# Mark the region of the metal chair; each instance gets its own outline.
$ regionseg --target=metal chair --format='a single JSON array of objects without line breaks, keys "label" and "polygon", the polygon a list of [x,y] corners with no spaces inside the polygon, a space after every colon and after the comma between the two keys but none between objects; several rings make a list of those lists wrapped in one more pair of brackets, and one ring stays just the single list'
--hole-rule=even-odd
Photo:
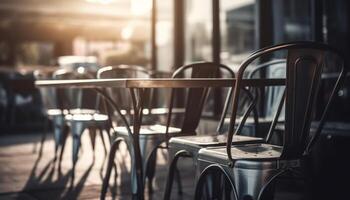
[{"label": "metal chair", "polygon": [[[116,170],[114,159],[115,153],[119,145],[118,138],[123,138],[127,142],[129,150],[132,151],[133,147],[129,147],[133,144],[128,143],[129,141],[129,136],[128,131],[124,132],[123,127],[120,127],[120,123],[130,127],[133,123],[133,116],[134,112],[131,98],[129,94],[127,89],[123,88],[107,88],[100,92],[102,92],[111,99],[114,103],[118,105],[118,108],[113,109],[107,100],[106,102],[109,118],[111,119],[112,127],[114,131],[113,140],[114,141],[111,145],[109,156],[109,160],[107,166],[106,175],[103,182],[101,194],[101,199],[104,199],[104,196],[107,191],[108,183],[112,168],[113,166]],[[101,79],[112,78],[151,78],[151,72],[141,66],[133,65],[118,65],[116,66],[109,66],[101,68],[97,73],[97,78]],[[150,101],[144,104],[149,104],[148,108],[143,110],[143,112],[146,116],[145,117],[146,124],[154,123],[154,119],[150,113],[150,106]],[[134,159],[132,155],[132,159]]]},{"label": "metal chair", "polygon": [[[58,108],[56,101],[56,96],[55,89],[47,87],[40,87],[39,89],[43,106],[42,114],[45,118],[43,135],[42,135],[39,154],[41,155],[48,130],[50,123],[52,123],[53,130],[54,134],[55,150],[54,159],[56,162],[58,150],[61,149],[59,159],[59,165],[60,167],[64,150],[65,143],[67,135],[68,135],[69,129],[66,124],[64,118],[64,114],[67,110]],[[46,79],[52,79],[52,71],[44,70],[35,70],[33,73],[36,80]]]},{"label": "metal chair", "polygon": [[[97,75],[97,79],[118,78],[150,78],[151,74],[148,70],[141,66],[133,65],[119,65],[115,66],[110,66],[104,67],[98,70]],[[133,118],[132,100],[130,96],[127,89],[123,88],[106,88],[104,92],[110,96],[117,103],[121,113],[131,122]],[[146,121],[146,123],[151,123],[153,119],[148,119],[151,117],[150,112],[151,114],[150,107],[150,102],[146,102],[147,105],[143,112],[146,118],[142,121]],[[123,122],[117,117],[113,120],[118,122],[118,124]],[[116,115],[113,113],[109,113],[111,118]],[[110,108],[109,111],[113,111]],[[108,102],[106,105],[108,106]]]},{"label": "metal chair", "polygon": [[[152,181],[155,173],[156,155],[156,150],[163,142],[168,141],[172,136],[191,135],[196,135],[196,129],[198,125],[205,100],[208,93],[208,88],[192,88],[187,91],[185,106],[185,112],[180,123],[180,128],[170,126],[173,106],[175,101],[175,89],[171,90],[170,100],[167,121],[166,125],[155,124],[149,125],[142,125],[140,131],[140,145],[142,157],[142,162],[144,167],[145,177],[142,177],[143,182],[147,176],[148,180],[149,191],[152,192]],[[172,78],[179,78],[185,75],[188,75],[192,78],[213,78],[218,77],[218,73],[219,69],[223,69],[227,71],[232,71],[225,66],[207,62],[201,62],[183,66],[173,73]],[[135,160],[133,154],[133,148],[131,141],[133,137],[133,133],[126,128],[128,127],[116,127],[115,129],[118,135],[126,142],[131,154],[132,162],[132,170],[131,174],[132,178],[132,191],[134,195],[141,189],[137,187],[136,174],[134,167]],[[107,189],[116,149],[112,147],[110,152],[109,161],[101,193],[101,199],[104,199]]]},{"label": "metal chair", "polygon": [[[226,117],[232,97],[232,87],[228,94],[224,108],[217,130],[218,134],[214,135],[194,136],[172,137],[169,142],[171,162],[170,162],[166,188],[164,195],[164,199],[170,199],[171,189],[177,162],[180,157],[192,157],[196,167],[198,151],[202,148],[225,145],[227,140],[227,134],[224,134],[228,128],[227,119],[231,119]],[[261,122],[264,126],[271,123],[272,119],[264,120],[259,119],[256,107],[257,94],[253,95],[252,93],[258,93],[262,88],[243,88],[242,92],[249,98],[241,98],[239,107],[241,108],[241,117],[235,125],[240,135],[235,135],[232,144],[257,143],[269,140],[269,138],[265,138],[265,139],[257,137],[258,127],[261,127]],[[267,69],[278,67],[277,70],[279,71],[281,64],[285,64],[285,60],[275,60],[273,61],[264,63],[259,65],[250,72],[248,77],[251,78],[255,77],[260,72]],[[279,105],[278,101],[274,101],[274,105]],[[250,116],[250,112],[253,112],[253,117],[247,117]],[[248,123],[248,130],[244,129]],[[243,106],[249,102],[248,106]],[[258,135],[262,137],[263,133]],[[231,72],[232,76],[233,72]]]},{"label": "metal chair", "polygon": [[[243,62],[239,69],[235,86],[232,113],[226,147],[218,147],[204,148],[199,151],[198,158],[198,164],[201,175],[197,183],[195,195],[195,199],[219,199],[224,197],[220,193],[220,188],[210,186],[214,185],[220,186],[219,182],[213,183],[214,179],[209,174],[212,172],[219,173],[227,179],[230,187],[231,198],[240,200],[247,199],[272,199],[273,193],[273,186],[276,179],[288,172],[292,173],[302,168],[304,159],[308,155],[314,143],[318,137],[325,121],[327,112],[330,104],[334,96],[337,92],[346,73],[345,65],[343,65],[337,81],[334,87],[320,120],[319,125],[315,133],[310,136],[310,127],[315,101],[317,97],[325,57],[327,52],[338,55],[341,60],[341,54],[327,45],[323,44],[308,42],[298,42],[278,45],[262,49],[254,53]],[[286,90],[283,96],[285,99],[285,130],[283,140],[283,146],[278,146],[266,143],[235,145],[231,146],[234,136],[233,124],[236,122],[237,103],[242,85],[243,74],[248,66],[254,61],[258,59],[278,52],[282,52],[286,53],[287,62],[286,69]],[[273,122],[270,127],[269,134],[274,130],[281,109],[277,109]]]},{"label": "metal chair", "polygon": [[[72,177],[71,181],[72,185],[74,184],[75,170],[76,163],[78,159],[78,155],[81,144],[81,137],[84,130],[88,129],[89,131],[92,147],[95,151],[95,142],[97,130],[98,130],[104,147],[105,155],[107,155],[107,151],[103,135],[103,132],[106,131],[108,138],[110,137],[109,132],[110,126],[108,118],[108,115],[100,113],[100,109],[98,99],[98,97],[95,92],[88,89],[61,89],[56,89],[58,105],[63,111],[67,110],[66,111],[64,119],[70,127],[71,132],[73,140],[72,153]],[[56,71],[53,75],[55,79],[87,79],[95,77],[93,73],[83,70],[84,69],[79,67],[77,71],[73,70],[60,69]],[[95,153],[93,153],[93,161],[95,161]]]}]

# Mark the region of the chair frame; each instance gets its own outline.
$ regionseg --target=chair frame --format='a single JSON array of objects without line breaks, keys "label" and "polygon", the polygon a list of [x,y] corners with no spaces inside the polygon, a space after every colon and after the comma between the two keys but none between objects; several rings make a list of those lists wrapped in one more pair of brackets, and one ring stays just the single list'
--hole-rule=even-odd
[{"label": "chair frame", "polygon": [[[139,132],[139,130],[135,130],[135,126],[133,131],[127,118],[118,104],[118,103],[106,89],[99,89],[95,88],[94,90],[98,92],[104,99],[107,106],[110,108],[106,110],[111,120],[115,110],[122,121],[120,122],[123,123],[126,130],[127,135],[123,137],[117,132],[112,125],[112,128],[116,134],[112,140],[109,155],[107,166],[106,173],[104,177],[101,192],[100,199],[104,199],[108,188],[112,168],[114,168],[116,174],[117,173],[117,169],[114,161],[115,155],[121,141],[126,143],[129,149],[130,154],[132,161],[132,167],[131,174],[133,182],[131,186],[132,188],[132,192],[134,196],[140,196],[140,189],[143,194],[143,187],[144,175],[143,171],[137,172],[135,168],[140,169],[142,165],[142,158],[140,149],[140,138],[138,134],[132,134],[135,132]],[[103,78],[103,73],[107,73],[113,71],[118,71],[118,70],[127,72],[136,73],[140,72],[146,76],[151,77],[151,73],[142,66],[132,65],[118,65],[116,66],[107,66],[100,69],[97,73],[97,78]],[[147,96],[145,90],[139,91],[134,90],[136,89],[130,89],[130,95],[132,99],[133,104],[131,105],[134,110],[138,115],[134,115],[129,117],[130,121],[133,120],[133,123],[141,124],[142,116],[139,118],[141,112],[143,112],[143,102],[141,101],[137,103],[141,104],[141,110],[139,110],[137,105],[134,103],[138,94],[142,96],[142,100]],[[127,112],[128,115],[132,112]],[[134,165],[138,165],[136,168]]]},{"label": "chair frame", "polygon": [[[219,143],[214,143],[210,144],[202,145],[198,144],[196,149],[191,145],[186,148],[182,149],[177,148],[176,147],[177,151],[170,151],[171,162],[169,164],[169,170],[168,175],[167,182],[164,195],[164,199],[170,199],[172,184],[173,183],[174,171],[176,170],[176,166],[177,162],[180,157],[191,157],[196,165],[198,151],[202,148],[224,145]],[[236,134],[240,133],[244,126],[243,126],[248,118],[251,112],[253,112],[253,118],[254,122],[255,130],[258,130],[258,126],[259,120],[258,113],[256,108],[257,98],[257,88],[252,90],[256,92],[254,97],[251,92],[246,88],[242,88],[242,92],[247,93],[248,99],[252,102],[248,106],[245,112],[243,113],[242,118],[236,129]],[[224,105],[223,112],[220,119],[217,129],[217,133],[222,134],[222,130],[227,113],[230,102],[231,102],[233,89],[230,88]],[[253,77],[253,75],[261,70],[270,66],[274,66],[276,64],[285,63],[285,60],[276,60],[261,64],[250,73],[249,77]],[[248,143],[257,142],[261,139],[251,137],[244,140],[240,141],[238,140],[233,142],[232,144],[241,144]],[[266,141],[270,140],[269,133],[265,140]],[[283,106],[278,106],[279,111]],[[230,75],[234,74],[233,70]],[[180,146],[186,145],[185,143]],[[265,142],[262,139],[261,142]],[[170,148],[171,150],[174,148]]]},{"label": "chair frame", "polygon": [[[66,100],[66,95],[64,92],[65,89],[59,89],[57,96],[61,96],[57,98],[57,105],[59,106],[64,117],[65,124],[69,125],[73,140],[72,145],[72,163],[71,184],[73,187],[75,176],[75,170],[76,164],[78,160],[78,155],[81,144],[81,137],[85,129],[88,129],[89,131],[90,138],[93,151],[95,150],[96,131],[98,130],[103,144],[105,155],[107,155],[107,150],[103,134],[105,130],[110,141],[108,118],[104,120],[95,120],[94,116],[91,120],[77,120],[73,117],[80,114],[87,114],[93,116],[96,114],[98,114],[97,106],[98,100],[98,95],[95,100],[95,109],[80,110],[74,111],[74,109],[67,109],[67,112],[65,114],[66,106],[70,107],[72,105],[67,105]],[[66,69],[60,69],[54,72],[53,77],[57,78],[61,76],[67,76],[75,78],[81,78],[85,79],[94,78],[91,72],[84,72],[80,73],[79,71]],[[63,137],[62,154],[64,149],[66,136],[64,139]],[[93,163],[95,160],[95,153],[93,153]],[[83,90],[79,89],[80,94],[83,94]],[[81,98],[79,104],[83,102]],[[82,106],[77,104],[78,108]],[[70,115],[71,119],[67,117]],[[71,101],[67,104],[72,103]]]},{"label": "chair frame", "polygon": [[[64,117],[64,113],[62,113],[62,109],[59,109],[57,106],[55,97],[51,100],[55,102],[51,102],[55,108],[52,109],[60,111],[56,113],[50,113],[51,108],[47,107],[48,101],[49,100],[42,96],[42,89],[39,89],[40,93],[42,97],[43,111],[42,110],[44,117],[45,115],[44,130],[41,139],[40,143],[39,158],[41,155],[43,150],[44,142],[45,142],[49,126],[51,120],[52,122],[54,134],[55,149],[54,156],[54,161],[58,160],[57,159],[57,154],[59,149],[61,149],[59,154],[59,170],[60,172],[61,163],[63,156],[66,138],[68,134],[69,129],[65,122]],[[33,74],[37,81],[43,78],[47,79],[52,77],[52,71],[38,70],[34,70]],[[55,93],[54,96],[56,96]]]},{"label": "chair frame", "polygon": [[[207,155],[205,148],[199,152],[199,164],[206,170],[201,170],[201,176],[205,175],[205,171],[209,169],[218,169],[217,165],[222,166],[229,177],[235,184],[233,189],[236,190],[237,199],[242,200],[247,194],[252,199],[261,199],[266,197],[266,190],[274,181],[279,176],[289,171],[292,171],[301,167],[303,162],[303,158],[309,155],[313,145],[319,136],[326,119],[329,108],[335,95],[344,81],[347,70],[347,63],[342,54],[337,50],[325,44],[310,42],[296,42],[294,43],[286,43],[264,48],[255,52],[243,62],[238,71],[234,92],[232,113],[234,114],[230,121],[229,133],[226,146],[226,156],[220,158],[213,154]],[[235,159],[231,151],[231,145],[234,134],[233,126],[236,120],[237,104],[239,97],[239,89],[243,87],[242,81],[244,71],[253,61],[262,56],[281,50],[287,50],[288,54],[286,67],[287,71],[285,96],[286,106],[285,134],[280,156],[276,158],[240,158]],[[308,139],[310,132],[311,116],[321,78],[322,70],[324,66],[323,60],[325,51],[336,55],[343,61],[339,75],[322,114],[319,124],[316,131],[309,141]],[[199,200],[201,188],[197,187],[196,190],[195,198]],[[298,81],[303,83],[303,88],[297,88]],[[202,185],[203,178],[200,177],[197,186]],[[215,161],[209,161],[207,156],[211,156]],[[273,129],[276,124],[272,123],[270,129]],[[276,115],[274,120],[279,119]],[[301,72],[297,70],[308,70]],[[294,110],[299,108],[299,112]],[[308,68],[302,65],[308,65]],[[249,177],[247,173],[250,173]]]}]

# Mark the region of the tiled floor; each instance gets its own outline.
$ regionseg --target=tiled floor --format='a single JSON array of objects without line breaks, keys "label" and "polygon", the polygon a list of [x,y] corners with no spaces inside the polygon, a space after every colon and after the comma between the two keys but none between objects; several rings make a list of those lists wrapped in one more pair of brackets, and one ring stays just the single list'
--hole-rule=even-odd
[{"label": "tiled floor", "polygon": [[[51,136],[46,140],[41,157],[39,157],[40,140],[41,134],[28,134],[4,135],[0,135],[0,199],[41,199],[45,200],[64,199],[99,199],[102,180],[102,175],[105,171],[105,156],[100,138],[97,137],[95,153],[96,158],[94,163],[93,160],[91,145],[89,140],[88,134],[83,134],[82,141],[82,147],[76,169],[76,175],[74,187],[70,187],[71,151],[71,138],[68,139],[63,160],[61,173],[58,172],[58,164],[53,162],[54,148],[54,143]],[[115,183],[116,187],[113,187],[114,181],[109,182],[111,186],[108,194],[108,199],[131,199],[130,180],[128,172],[130,168],[130,163],[128,154],[124,145],[121,145],[120,150],[117,154],[118,172],[118,176]],[[183,179],[184,194],[181,196],[177,196],[176,187],[174,190],[174,199],[192,199],[193,189],[193,166],[190,160],[181,162],[180,170],[186,168],[181,175]],[[164,189],[166,173],[166,153],[158,151],[158,164],[155,182],[155,193],[150,197],[146,197],[146,199],[161,199]],[[111,177],[115,177],[113,173]]]}]

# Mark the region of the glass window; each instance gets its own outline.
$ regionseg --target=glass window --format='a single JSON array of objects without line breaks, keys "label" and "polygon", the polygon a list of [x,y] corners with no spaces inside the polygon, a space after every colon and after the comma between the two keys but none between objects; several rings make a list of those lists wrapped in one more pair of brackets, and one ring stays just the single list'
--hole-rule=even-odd
[{"label": "glass window", "polygon": [[275,44],[286,42],[305,40],[312,40],[311,19],[312,19],[311,14],[311,8],[310,1],[285,0],[283,1],[277,0],[273,0],[272,6],[273,6],[274,39]]},{"label": "glass window", "polygon": [[[117,65],[122,64],[139,65],[148,67],[150,65],[151,53],[151,18],[152,0],[90,0],[91,6],[95,6],[100,9],[101,12],[104,11],[112,16],[119,16],[121,17],[107,18],[100,22],[96,22],[93,27],[99,25],[106,29],[106,33],[88,34],[84,32],[74,38],[73,50],[75,55],[92,56],[98,57],[100,65]],[[94,23],[92,19],[89,23]],[[162,27],[166,27],[163,22]],[[114,12],[109,13],[110,9]]]},{"label": "glass window", "polygon": [[27,65],[52,65],[54,62],[54,56],[53,58],[54,51],[54,47],[53,43],[45,42],[25,42],[16,46],[16,65],[20,66]]},{"label": "glass window", "polygon": [[255,0],[230,1],[232,0],[220,0],[220,15],[221,37],[221,62],[229,66],[236,67],[255,49],[255,29],[254,31],[255,23]]},{"label": "glass window", "polygon": [[212,61],[212,0],[187,0],[185,6],[185,52],[186,50],[185,58],[185,62],[188,63],[196,61]]},{"label": "glass window", "polygon": [[158,70],[163,71],[172,71],[173,57],[173,31],[174,33],[173,21],[174,13],[173,15],[174,5],[174,1],[170,0],[157,0],[157,17],[156,34],[157,56],[157,64]]}]

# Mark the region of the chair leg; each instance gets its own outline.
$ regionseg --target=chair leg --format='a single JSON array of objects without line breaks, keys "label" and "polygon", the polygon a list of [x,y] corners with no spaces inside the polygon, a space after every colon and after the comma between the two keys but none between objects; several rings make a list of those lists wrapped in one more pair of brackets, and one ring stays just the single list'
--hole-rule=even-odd
[{"label": "chair leg", "polygon": [[76,135],[74,136],[73,137],[73,147],[72,164],[73,164],[72,169],[71,185],[73,186],[74,184],[75,175],[75,171],[76,163],[78,159],[78,154],[81,143],[81,137],[77,135]]},{"label": "chair leg", "polygon": [[274,198],[274,194],[276,179],[282,175],[291,171],[288,169],[283,169],[276,173],[272,176],[267,179],[268,181],[265,182],[259,189],[259,194],[257,198],[259,200],[265,200],[272,199]]},{"label": "chair leg", "polygon": [[[233,182],[232,177],[222,168],[224,167],[214,164],[204,169],[198,179],[196,186],[194,199],[198,200],[207,199],[230,199],[237,200],[239,199],[236,192]],[[249,197],[245,197],[241,199],[252,199]]]},{"label": "chair leg", "polygon": [[93,163],[95,160],[95,151],[96,135],[96,128],[94,127],[90,127],[89,130],[90,139],[92,147],[93,153]]},{"label": "chair leg", "polygon": [[100,133],[101,140],[103,144],[104,152],[106,156],[107,154],[107,149],[106,144],[104,138],[104,133],[102,128],[99,129],[99,135]]},{"label": "chair leg", "polygon": [[153,181],[155,173],[156,162],[157,156],[157,148],[155,148],[152,152],[147,161],[146,162],[147,165],[146,176],[148,179],[148,190],[149,194],[152,194],[153,192]]},{"label": "chair leg", "polygon": [[71,129],[73,141],[72,156],[72,165],[73,163],[72,169],[72,173],[71,186],[75,185],[74,184],[75,173],[75,169],[76,163],[78,159],[79,150],[81,145],[81,136],[84,130],[83,123],[76,122],[72,122],[71,125]]},{"label": "chair leg", "polygon": [[56,161],[57,157],[58,150],[61,145],[60,141],[61,142],[62,131],[62,127],[56,124],[54,124],[54,134],[55,148],[54,157],[54,161]]},{"label": "chair leg", "polygon": [[42,128],[44,128],[40,143],[39,153],[39,157],[41,157],[43,150],[44,144],[47,136],[48,128],[50,121],[51,120],[47,117],[44,123],[44,127]]},{"label": "chair leg", "polygon": [[55,146],[55,150],[54,161],[56,161],[57,157],[58,150],[61,146],[62,142],[62,135],[64,130],[65,124],[63,116],[57,116],[53,118],[53,126]]},{"label": "chair leg", "polygon": [[64,151],[67,139],[69,132],[69,126],[67,125],[65,125],[63,129],[62,136],[62,145],[59,158],[58,169],[61,174],[61,167],[63,156]]},{"label": "chair leg", "polygon": [[176,176],[178,184],[179,194],[182,194],[182,190],[181,179],[179,175],[179,171],[177,167],[177,162],[180,157],[188,157],[189,155],[190,154],[186,151],[183,150],[176,153],[170,162],[168,174],[165,190],[164,196],[164,200],[169,200],[171,195],[172,186],[175,173],[176,173]]},{"label": "chair leg", "polygon": [[[109,183],[109,181],[112,169],[113,168],[115,164],[114,162],[116,151],[118,148],[120,141],[122,141],[121,139],[117,139],[111,144],[111,148],[110,149],[108,162],[106,172],[105,178],[104,176],[101,192],[100,197],[101,200],[104,200],[105,198]],[[116,167],[115,169],[115,173],[117,173]]]},{"label": "chair leg", "polygon": [[111,131],[112,132],[110,127],[108,125],[105,129],[106,132],[108,137],[109,144],[110,144],[114,141],[112,139],[113,137],[113,132],[111,135]]},{"label": "chair leg", "polygon": [[178,194],[181,195],[183,194],[182,187],[182,183],[181,179],[180,172],[177,167],[176,165],[175,173],[178,186]]}]

